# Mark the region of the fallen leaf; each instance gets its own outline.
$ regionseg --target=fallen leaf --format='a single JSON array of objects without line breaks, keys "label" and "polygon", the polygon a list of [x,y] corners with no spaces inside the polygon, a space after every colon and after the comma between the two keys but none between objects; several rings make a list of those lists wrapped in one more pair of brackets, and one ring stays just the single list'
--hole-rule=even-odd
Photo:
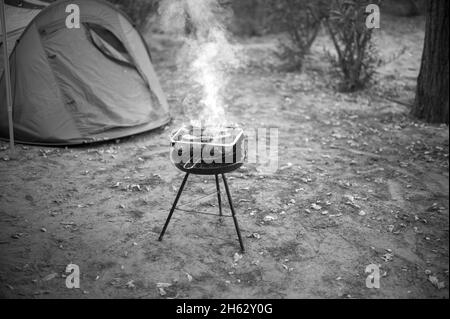
[{"label": "fallen leaf", "polygon": [[167,288],[171,286],[173,284],[167,283],[159,282],[161,283],[157,283],[157,288]]},{"label": "fallen leaf", "polygon": [[260,239],[261,237],[261,235],[257,233],[253,233],[249,235],[246,237],[251,238]]},{"label": "fallen leaf", "polygon": [[266,216],[262,219],[266,222],[274,221],[276,218],[276,217],[269,215]]},{"label": "fallen leaf", "polygon": [[57,276],[57,273],[52,273],[48,275],[43,278],[43,281],[49,281],[53,279]]},{"label": "fallen leaf", "polygon": [[117,183],[110,187],[112,188],[116,188],[120,187],[121,183],[122,182],[117,182]]},{"label": "fallen leaf", "polygon": [[138,184],[133,184],[129,186],[129,189],[132,191],[140,191],[142,190],[140,185]]},{"label": "fallen leaf", "polygon": [[382,260],[386,262],[390,261],[392,260],[394,255],[391,253],[387,253],[381,257]]},{"label": "fallen leaf", "polygon": [[431,274],[428,278],[428,279],[437,289],[441,289],[445,288],[445,283],[438,280],[439,279],[435,276],[431,276]]},{"label": "fallen leaf", "polygon": [[165,288],[158,288],[159,290],[159,292],[161,296],[165,296],[167,294],[165,290],[163,289]]},{"label": "fallen leaf", "polygon": [[125,284],[126,287],[132,289],[136,288],[135,283],[134,285],[134,280],[131,280]]},{"label": "fallen leaf", "polygon": [[293,166],[293,164],[289,162],[290,163],[288,163],[285,165],[279,168],[281,169],[278,170],[282,171]]},{"label": "fallen leaf", "polygon": [[349,201],[352,202],[354,202],[354,196],[350,195],[344,195],[343,197]]}]

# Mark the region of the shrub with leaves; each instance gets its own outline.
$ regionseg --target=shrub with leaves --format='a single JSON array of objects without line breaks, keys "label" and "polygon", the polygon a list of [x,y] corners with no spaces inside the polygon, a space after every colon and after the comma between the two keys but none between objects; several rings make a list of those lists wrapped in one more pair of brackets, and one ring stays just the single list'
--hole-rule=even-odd
[{"label": "shrub with leaves", "polygon": [[372,79],[376,68],[381,62],[377,57],[376,51],[372,39],[372,32],[374,31],[366,26],[366,20],[367,16],[366,9],[367,5],[374,2],[374,0],[333,0],[330,4],[329,16],[325,19],[325,24],[335,48],[337,56],[329,54],[333,68],[340,79],[339,90],[349,92],[358,90],[364,88]]},{"label": "shrub with leaves", "polygon": [[159,4],[159,0],[107,0],[117,6],[127,14],[131,19],[138,29],[142,29],[146,26],[149,19],[152,15],[156,13]]},{"label": "shrub with leaves", "polygon": [[304,58],[308,54],[311,47],[319,32],[322,19],[324,16],[325,1],[319,0],[282,0],[272,1],[268,0],[268,4],[271,15],[270,20],[275,28],[279,31],[286,32],[288,36],[288,41],[280,44],[280,52],[279,56],[287,65],[291,70],[301,70]]}]

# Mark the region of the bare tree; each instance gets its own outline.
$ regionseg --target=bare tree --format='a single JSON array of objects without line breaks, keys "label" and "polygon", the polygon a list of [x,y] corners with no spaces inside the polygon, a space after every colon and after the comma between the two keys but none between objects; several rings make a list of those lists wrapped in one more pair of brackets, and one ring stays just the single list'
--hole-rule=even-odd
[{"label": "bare tree", "polygon": [[415,103],[412,113],[417,117],[433,123],[449,123],[449,1],[445,0],[429,0],[427,4],[427,17],[424,46],[421,65],[417,83]]}]

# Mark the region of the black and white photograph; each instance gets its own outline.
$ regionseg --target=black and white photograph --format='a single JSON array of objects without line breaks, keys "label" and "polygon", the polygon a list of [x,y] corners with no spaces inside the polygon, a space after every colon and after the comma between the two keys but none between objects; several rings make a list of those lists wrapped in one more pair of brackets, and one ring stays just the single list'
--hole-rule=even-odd
[{"label": "black and white photograph", "polygon": [[274,316],[284,308],[275,301],[323,299],[449,299],[449,0],[0,0],[0,299],[122,299],[157,300],[171,315],[205,317],[247,317]]}]

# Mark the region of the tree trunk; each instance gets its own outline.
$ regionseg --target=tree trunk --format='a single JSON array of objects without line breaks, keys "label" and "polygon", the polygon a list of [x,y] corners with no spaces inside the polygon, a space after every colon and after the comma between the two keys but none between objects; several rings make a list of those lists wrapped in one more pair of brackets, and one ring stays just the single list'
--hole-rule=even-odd
[{"label": "tree trunk", "polygon": [[417,85],[415,103],[412,112],[414,116],[432,123],[449,123],[449,11],[449,1],[445,0],[429,0],[427,4],[427,15],[425,37],[421,66],[418,78]]}]

